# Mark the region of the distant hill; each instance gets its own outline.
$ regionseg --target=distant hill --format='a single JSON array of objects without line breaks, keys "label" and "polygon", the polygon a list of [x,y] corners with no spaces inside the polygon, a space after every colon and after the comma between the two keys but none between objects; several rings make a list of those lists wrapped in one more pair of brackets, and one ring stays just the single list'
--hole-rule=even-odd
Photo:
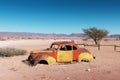
[{"label": "distant hill", "polygon": [[120,41],[120,34],[114,34],[107,37],[110,38],[119,39]]},{"label": "distant hill", "polygon": [[[40,38],[70,38],[71,36],[71,38],[75,37],[82,38],[88,38],[88,36],[86,34],[80,33],[64,34],[57,34],[53,33],[47,34],[41,33],[37,33],[23,32],[0,32],[0,40],[4,39],[2,40],[7,39],[24,39],[28,38],[26,39]],[[120,39],[120,34],[113,34],[115,35],[110,35],[106,37],[109,38]]]},{"label": "distant hill", "polygon": [[7,38],[54,38],[67,37],[86,37],[86,35],[82,33],[78,33],[66,34],[57,34],[53,33],[49,34],[40,33],[36,33],[24,32],[0,32],[0,38],[4,38],[2,37]]}]

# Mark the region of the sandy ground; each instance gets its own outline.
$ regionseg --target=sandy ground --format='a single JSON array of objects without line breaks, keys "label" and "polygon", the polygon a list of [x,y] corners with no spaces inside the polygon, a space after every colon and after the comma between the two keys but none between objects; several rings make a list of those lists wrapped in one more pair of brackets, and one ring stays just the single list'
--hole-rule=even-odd
[{"label": "sandy ground", "polygon": [[[110,46],[105,47],[107,46],[101,47],[101,48],[100,52],[96,47],[84,47],[86,48],[93,54],[97,57],[96,58],[93,62],[87,63],[83,62],[81,63],[63,64],[47,65],[39,64],[36,66],[32,67],[22,62],[22,60],[24,60],[28,57],[29,53],[29,51],[33,50],[40,49],[48,48],[53,41],[54,43],[54,40],[17,40],[15,41],[0,41],[0,47],[11,47],[24,49],[28,51],[28,54],[27,54],[23,56],[19,56],[4,58],[0,58],[0,80],[120,80],[120,48],[117,48],[117,51],[114,51],[114,47]],[[120,41],[114,42],[116,41],[109,41],[105,42],[102,42],[102,44],[115,44],[120,45]],[[82,45],[81,47],[83,47]]]}]

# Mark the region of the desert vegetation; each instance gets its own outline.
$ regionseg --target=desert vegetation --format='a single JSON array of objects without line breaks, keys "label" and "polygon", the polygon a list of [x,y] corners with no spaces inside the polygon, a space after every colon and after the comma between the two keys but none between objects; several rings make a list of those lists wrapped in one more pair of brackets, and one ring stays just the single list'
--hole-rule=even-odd
[{"label": "desert vegetation", "polygon": [[26,50],[23,50],[15,48],[0,48],[0,57],[8,57],[21,55],[25,55],[27,52]]},{"label": "desert vegetation", "polygon": [[87,36],[94,40],[95,44],[98,45],[100,44],[100,40],[101,40],[105,37],[107,36],[108,32],[107,30],[98,29],[95,27],[92,28],[84,29],[83,30],[86,35],[89,35]]}]

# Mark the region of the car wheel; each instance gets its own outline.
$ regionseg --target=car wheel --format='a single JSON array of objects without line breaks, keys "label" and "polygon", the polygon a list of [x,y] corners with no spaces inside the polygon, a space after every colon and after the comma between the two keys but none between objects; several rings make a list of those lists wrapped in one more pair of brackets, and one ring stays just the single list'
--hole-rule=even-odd
[{"label": "car wheel", "polygon": [[85,58],[80,61],[82,62],[88,62],[90,61],[86,58]]}]

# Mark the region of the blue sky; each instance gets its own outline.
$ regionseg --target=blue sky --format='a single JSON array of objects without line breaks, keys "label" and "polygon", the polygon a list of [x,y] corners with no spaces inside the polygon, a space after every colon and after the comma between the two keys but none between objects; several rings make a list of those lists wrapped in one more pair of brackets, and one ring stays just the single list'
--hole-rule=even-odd
[{"label": "blue sky", "polygon": [[0,0],[0,32],[26,32],[45,33],[55,33],[59,34],[60,33],[64,34],[79,33],[83,33],[83,29],[89,28],[92,27],[96,27],[100,29],[104,29],[109,31],[110,34],[119,34],[120,32],[120,1],[118,0]]}]

